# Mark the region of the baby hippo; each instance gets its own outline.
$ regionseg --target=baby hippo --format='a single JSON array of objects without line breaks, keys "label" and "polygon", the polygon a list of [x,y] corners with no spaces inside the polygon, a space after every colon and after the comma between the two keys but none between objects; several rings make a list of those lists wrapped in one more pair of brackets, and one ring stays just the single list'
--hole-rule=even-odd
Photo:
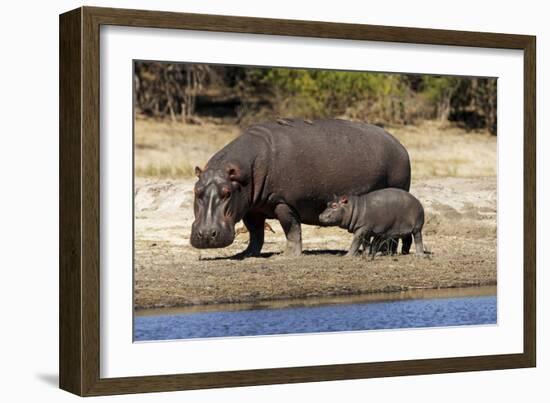
[{"label": "baby hippo", "polygon": [[421,230],[424,224],[424,210],[419,200],[406,191],[395,188],[386,188],[369,193],[362,196],[341,196],[328,203],[327,208],[320,214],[319,219],[322,224],[332,226],[338,226],[345,229],[354,234],[352,243],[347,255],[356,256],[362,243],[366,254],[371,237],[373,237],[373,241],[370,245],[370,254],[374,255],[383,242],[395,242],[402,238],[402,254],[408,254],[414,236],[417,257],[424,255]]}]

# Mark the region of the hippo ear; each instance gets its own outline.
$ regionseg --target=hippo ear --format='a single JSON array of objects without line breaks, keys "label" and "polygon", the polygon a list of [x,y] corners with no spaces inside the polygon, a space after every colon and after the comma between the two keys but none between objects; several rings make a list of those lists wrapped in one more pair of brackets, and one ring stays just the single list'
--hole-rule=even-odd
[{"label": "hippo ear", "polygon": [[247,178],[246,176],[240,168],[235,165],[231,164],[227,166],[226,171],[228,175],[230,181],[239,183],[244,186],[247,182]]},{"label": "hippo ear", "polygon": [[202,169],[200,167],[196,166],[195,169],[195,174],[198,178],[202,173],[203,172]]},{"label": "hippo ear", "polygon": [[347,204],[348,203],[348,199],[347,196],[343,196],[340,198],[340,202],[343,204]]}]

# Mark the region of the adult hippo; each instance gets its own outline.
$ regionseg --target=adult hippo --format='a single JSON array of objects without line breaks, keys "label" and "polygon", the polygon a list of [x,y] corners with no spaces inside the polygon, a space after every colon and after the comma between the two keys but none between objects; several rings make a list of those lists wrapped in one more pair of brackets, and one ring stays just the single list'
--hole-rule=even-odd
[{"label": "adult hippo", "polygon": [[301,253],[301,224],[321,225],[318,217],[335,194],[347,194],[360,195],[382,188],[391,187],[408,190],[410,186],[411,172],[408,152],[395,138],[380,127],[364,123],[335,119],[310,120],[280,120],[276,122],[259,124],[249,127],[241,135],[215,154],[208,162],[204,170],[197,167],[195,171],[199,179],[194,188],[194,206],[195,220],[192,226],[191,245],[197,248],[221,248],[231,244],[235,236],[235,224],[242,219],[250,234],[249,246],[239,256],[258,256],[264,243],[264,223],[267,218],[279,220],[287,239],[285,254],[296,256]]}]

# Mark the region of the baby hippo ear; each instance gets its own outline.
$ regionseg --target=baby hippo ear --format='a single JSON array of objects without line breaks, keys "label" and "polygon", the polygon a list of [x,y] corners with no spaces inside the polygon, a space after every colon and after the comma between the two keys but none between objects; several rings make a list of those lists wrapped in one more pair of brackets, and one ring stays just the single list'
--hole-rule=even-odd
[{"label": "baby hippo ear", "polygon": [[348,200],[347,196],[342,196],[340,199],[340,203],[345,204],[349,203],[348,202]]},{"label": "baby hippo ear", "polygon": [[242,185],[246,185],[248,178],[241,168],[233,164],[229,164],[226,168],[226,170],[229,180],[233,182],[237,182],[241,184]]},{"label": "baby hippo ear", "polygon": [[203,172],[202,169],[200,167],[196,166],[195,169],[195,174],[198,178],[202,173]]}]

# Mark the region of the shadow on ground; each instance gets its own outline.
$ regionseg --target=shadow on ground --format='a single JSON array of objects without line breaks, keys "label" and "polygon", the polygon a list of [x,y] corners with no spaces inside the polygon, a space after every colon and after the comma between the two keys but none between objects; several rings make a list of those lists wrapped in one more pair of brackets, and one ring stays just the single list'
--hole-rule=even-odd
[{"label": "shadow on ground", "polygon": [[[306,250],[301,253],[306,256],[320,256],[327,255],[339,256],[347,254],[345,250]],[[230,260],[242,260],[247,258],[239,253],[235,255],[222,257],[201,258],[200,261],[207,261]],[[279,256],[283,257],[285,255],[281,252],[266,252],[254,257],[259,259],[266,258],[270,258],[274,256]]]}]

